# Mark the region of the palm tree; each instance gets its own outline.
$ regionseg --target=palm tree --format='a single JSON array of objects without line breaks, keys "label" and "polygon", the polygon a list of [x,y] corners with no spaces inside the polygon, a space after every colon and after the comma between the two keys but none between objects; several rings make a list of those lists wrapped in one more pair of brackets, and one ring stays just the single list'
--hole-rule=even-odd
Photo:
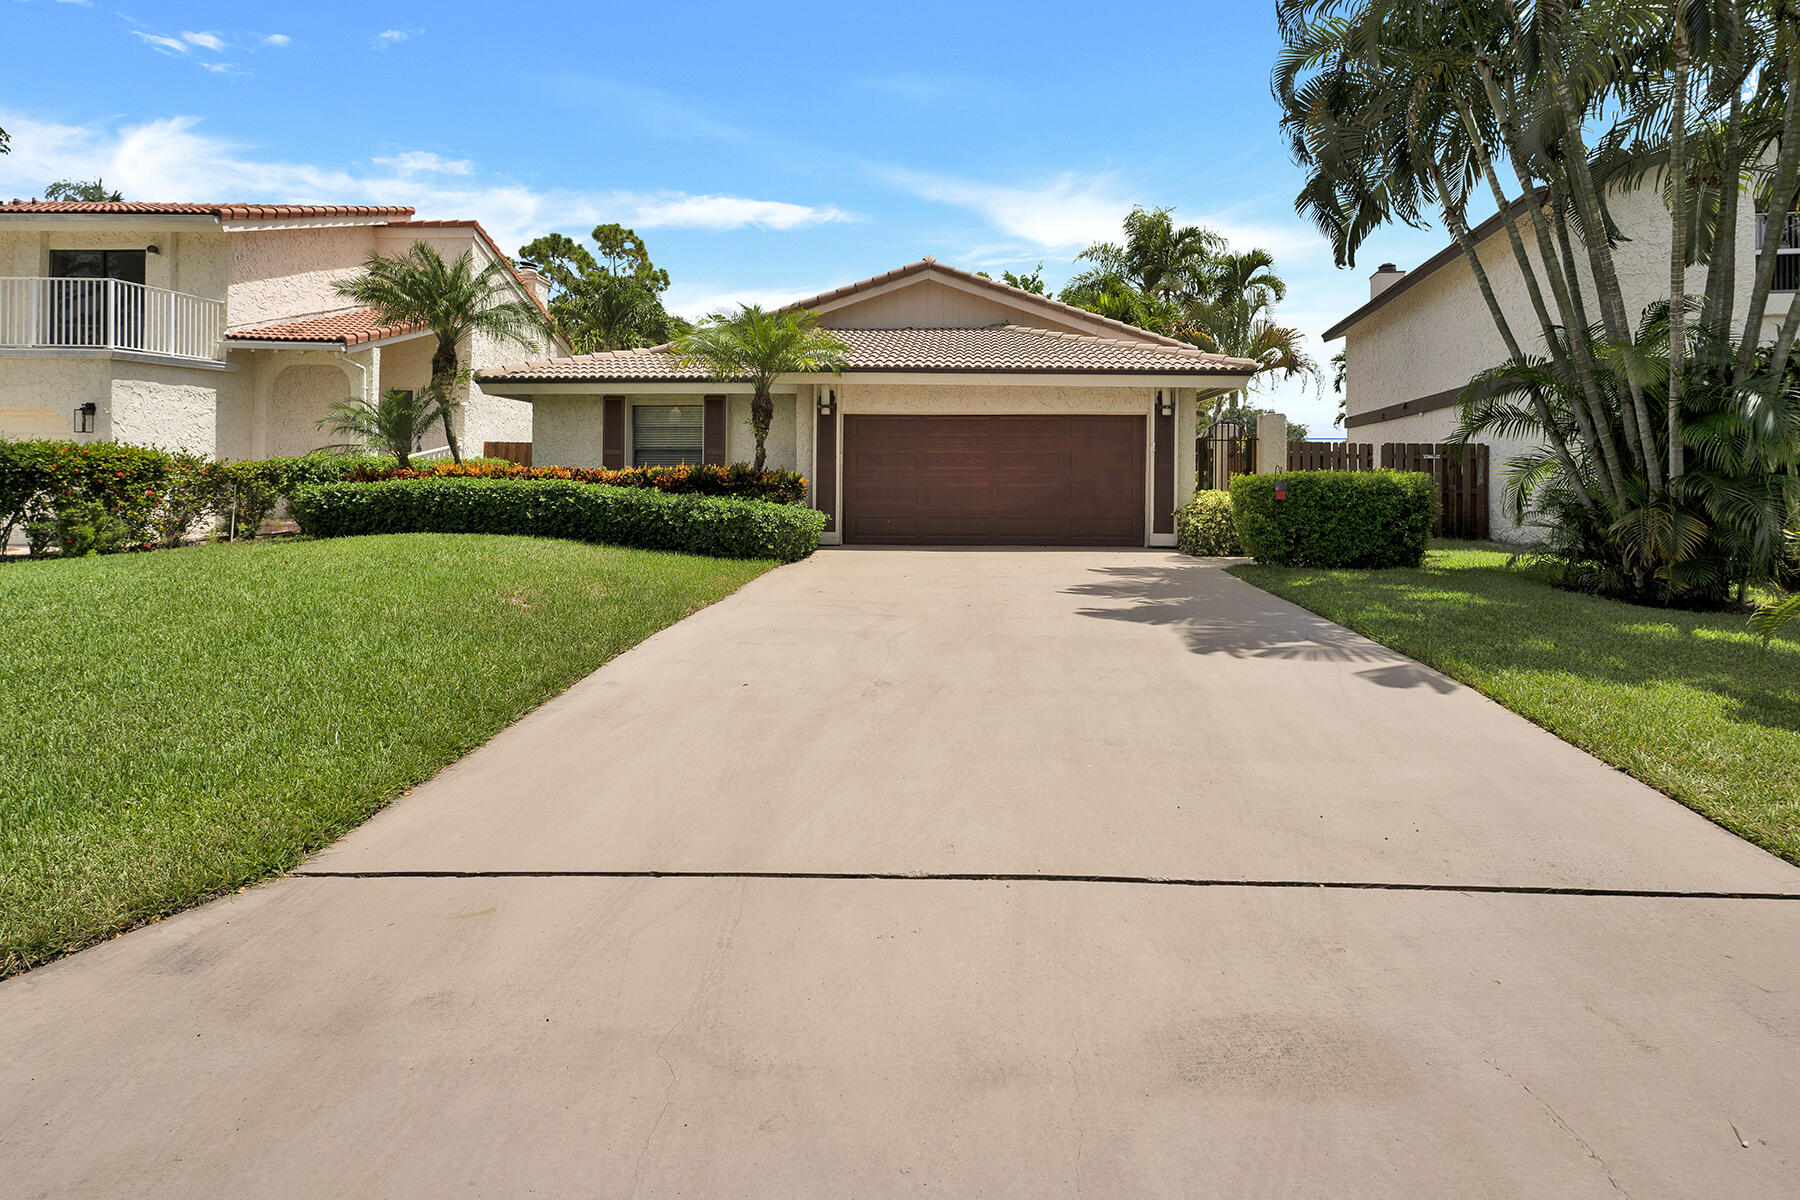
[{"label": "palm tree", "polygon": [[372,444],[396,456],[400,469],[410,468],[410,456],[425,430],[441,415],[440,411],[446,402],[437,393],[390,389],[374,400],[356,394],[333,404],[327,414],[317,422],[317,427],[358,439],[353,443],[340,444],[333,449],[359,449]]},{"label": "palm tree", "polygon": [[[1254,376],[1278,370],[1284,379],[1302,375],[1318,376],[1318,365],[1305,351],[1300,330],[1276,324],[1270,315],[1275,304],[1286,297],[1286,283],[1273,272],[1274,259],[1266,250],[1256,249],[1218,256],[1213,263],[1214,299],[1194,302],[1188,314],[1192,339],[1206,350],[1257,362]],[[1239,394],[1233,393],[1234,407]]]},{"label": "palm tree", "polygon": [[477,270],[470,250],[449,263],[430,245],[416,241],[406,252],[391,257],[371,252],[358,276],[336,284],[337,293],[375,312],[381,324],[424,328],[436,338],[429,389],[437,398],[437,410],[453,461],[461,462],[460,448],[452,426],[453,394],[462,374],[459,346],[468,338],[479,335],[529,348],[546,326],[541,312],[533,303],[513,297],[516,286],[509,265],[499,260]]},{"label": "palm tree", "polygon": [[848,348],[832,334],[817,327],[817,313],[794,309],[767,313],[758,305],[745,305],[735,314],[715,313],[673,343],[673,350],[681,364],[703,366],[718,380],[743,379],[752,385],[751,425],[756,444],[754,468],[763,469],[766,458],[766,440],[774,414],[771,388],[781,375],[842,371]]},{"label": "palm tree", "polygon": [[1134,207],[1123,222],[1125,241],[1121,244],[1104,242],[1092,244],[1076,258],[1096,265],[1071,279],[1061,295],[1064,302],[1086,307],[1080,300],[1116,290],[1117,283],[1164,304],[1205,296],[1209,291],[1211,257],[1224,249],[1224,241],[1217,234],[1201,226],[1175,226],[1171,209]]}]

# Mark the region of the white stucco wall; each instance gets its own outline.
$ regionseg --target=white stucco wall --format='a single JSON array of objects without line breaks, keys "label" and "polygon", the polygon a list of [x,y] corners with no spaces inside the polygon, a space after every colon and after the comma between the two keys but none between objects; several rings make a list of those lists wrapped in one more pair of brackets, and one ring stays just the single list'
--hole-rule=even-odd
[{"label": "white stucco wall", "polygon": [[249,230],[230,233],[230,290],[227,315],[228,327],[235,329],[252,328],[299,316],[342,310],[352,306],[334,291],[333,283],[354,276],[375,244],[374,226]]}]

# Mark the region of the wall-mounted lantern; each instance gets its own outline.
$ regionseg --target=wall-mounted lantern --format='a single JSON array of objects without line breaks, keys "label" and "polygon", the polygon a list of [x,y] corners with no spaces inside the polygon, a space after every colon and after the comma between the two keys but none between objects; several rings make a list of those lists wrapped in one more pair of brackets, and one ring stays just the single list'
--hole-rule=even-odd
[{"label": "wall-mounted lantern", "polygon": [[94,431],[94,420],[97,413],[97,404],[90,401],[79,406],[73,410],[71,423],[74,433],[90,433]]},{"label": "wall-mounted lantern", "polygon": [[155,244],[146,245],[146,253],[152,255],[160,255],[161,251],[159,246]]},{"label": "wall-mounted lantern", "polygon": [[821,417],[829,417],[835,414],[835,390],[821,388],[819,392],[817,401],[818,413]]},{"label": "wall-mounted lantern", "polygon": [[1160,415],[1167,417],[1174,415],[1174,399],[1172,390],[1168,391],[1158,391],[1157,396]]}]

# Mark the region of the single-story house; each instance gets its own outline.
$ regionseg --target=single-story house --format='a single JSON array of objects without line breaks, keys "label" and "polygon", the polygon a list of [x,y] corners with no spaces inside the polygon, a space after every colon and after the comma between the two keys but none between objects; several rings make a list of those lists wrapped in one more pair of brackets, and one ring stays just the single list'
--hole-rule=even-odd
[{"label": "single-story house", "polygon": [[[1217,354],[927,259],[796,302],[790,307],[812,311],[849,349],[844,372],[782,379],[767,448],[770,466],[801,471],[809,480],[809,502],[829,515],[826,543],[1174,545],[1173,511],[1194,493],[1197,401],[1245,387],[1255,364]],[[482,391],[531,403],[535,463],[578,466],[742,461],[753,457],[747,383],[712,379],[702,367],[683,365],[668,345],[504,365],[479,373]]]},{"label": "single-story house", "polygon": [[[1408,272],[1386,262],[1370,277],[1370,299],[1324,332],[1324,341],[1345,340],[1346,437],[1352,442],[1442,443],[1459,426],[1459,393],[1475,375],[1504,361],[1508,354],[1461,247],[1453,242]],[[1615,256],[1628,313],[1634,322],[1646,305],[1669,294],[1670,215],[1657,188],[1646,188],[1609,197],[1611,215],[1627,236]],[[1774,289],[1764,318],[1763,337],[1772,341],[1800,282],[1800,221],[1791,218],[1771,232],[1766,216],[1745,203],[1737,228],[1737,312],[1747,305],[1756,259],[1767,233],[1782,236]],[[1470,231],[1501,308],[1527,352],[1542,352],[1542,337],[1501,216],[1495,214]],[[1509,511],[1505,486],[1505,460],[1534,448],[1530,440],[1485,434],[1480,440],[1490,446],[1490,526],[1496,538],[1516,538],[1520,532]],[[1687,274],[1690,294],[1704,290],[1707,270],[1697,266]],[[1528,256],[1535,266],[1540,262],[1535,243],[1527,236]]]},{"label": "single-story house", "polygon": [[[448,260],[471,251],[477,266],[506,263],[509,292],[542,306],[547,288],[535,272],[517,270],[475,220],[418,220],[407,206],[16,201],[0,204],[0,437],[46,437],[134,442],[231,459],[301,454],[342,439],[317,426],[330,405],[350,395],[422,388],[428,382],[434,338],[418,327],[384,327],[372,312],[347,304],[331,285],[358,272],[369,253],[395,254],[426,241]],[[474,387],[463,391],[458,436],[476,454],[485,442],[530,442],[531,406]],[[528,350],[477,339],[463,350],[467,366],[490,367],[525,353],[556,354],[568,348],[547,329]]]}]

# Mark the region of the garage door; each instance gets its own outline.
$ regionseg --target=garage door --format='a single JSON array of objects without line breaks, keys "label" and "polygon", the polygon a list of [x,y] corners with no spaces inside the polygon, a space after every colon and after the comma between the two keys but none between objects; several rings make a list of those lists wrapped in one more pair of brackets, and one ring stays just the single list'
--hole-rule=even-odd
[{"label": "garage door", "polygon": [[844,434],[844,537],[849,543],[896,544],[1142,545],[1144,538],[1145,424],[1142,416],[922,416],[846,415]]}]

